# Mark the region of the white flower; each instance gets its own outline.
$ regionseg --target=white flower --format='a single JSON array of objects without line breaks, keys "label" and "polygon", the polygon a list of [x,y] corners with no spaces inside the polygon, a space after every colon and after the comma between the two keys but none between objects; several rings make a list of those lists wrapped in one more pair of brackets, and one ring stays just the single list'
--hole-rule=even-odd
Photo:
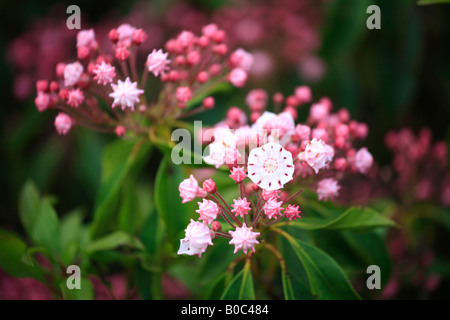
[{"label": "white flower", "polygon": [[209,146],[209,155],[203,157],[204,161],[208,164],[215,165],[217,169],[224,164],[233,164],[236,160],[240,160],[241,156],[237,148],[237,138],[233,132],[228,128],[220,127],[214,129],[214,141]]},{"label": "white flower", "polygon": [[314,170],[316,175],[320,169],[326,167],[332,160],[334,156],[334,149],[330,146],[325,144],[322,140],[318,140],[314,137],[307,145],[304,152],[301,152],[298,157],[302,161],[306,161]]},{"label": "white flower", "polygon": [[255,238],[261,234],[258,232],[253,232],[251,226],[249,229],[244,222],[243,227],[237,227],[235,231],[229,231],[229,234],[233,237],[229,244],[234,244],[235,248],[234,253],[242,249],[246,255],[249,249],[255,252],[254,246],[259,243]]},{"label": "white flower", "polygon": [[146,63],[147,66],[149,71],[153,73],[155,77],[157,77],[161,74],[164,74],[166,70],[167,72],[168,66],[168,64],[172,61],[168,59],[167,60],[168,53],[164,53],[160,48],[157,52],[155,48],[152,53],[148,55]]},{"label": "white flower", "polygon": [[114,91],[108,95],[114,99],[112,107],[114,108],[116,105],[120,105],[124,109],[127,107],[134,111],[134,104],[140,101],[138,96],[142,94],[145,90],[137,89],[137,82],[131,82],[128,76],[125,81],[118,80],[118,84],[111,84]]},{"label": "white flower", "polygon": [[191,223],[187,227],[185,230],[185,238],[180,240],[180,247],[177,254],[198,255],[200,259],[202,253],[206,251],[208,245],[213,245],[211,236],[211,232],[207,225],[200,222],[197,222],[191,219]]},{"label": "white flower", "polygon": [[248,160],[248,177],[261,188],[265,190],[276,190],[282,188],[284,184],[290,181],[293,177],[294,167],[291,153],[286,150],[279,144],[271,142],[266,144],[259,148],[255,148],[251,150]]},{"label": "white flower", "polygon": [[82,74],[84,69],[81,63],[77,61],[73,63],[71,63],[66,65],[64,69],[64,82],[65,86],[73,86],[77,83],[80,78]]}]

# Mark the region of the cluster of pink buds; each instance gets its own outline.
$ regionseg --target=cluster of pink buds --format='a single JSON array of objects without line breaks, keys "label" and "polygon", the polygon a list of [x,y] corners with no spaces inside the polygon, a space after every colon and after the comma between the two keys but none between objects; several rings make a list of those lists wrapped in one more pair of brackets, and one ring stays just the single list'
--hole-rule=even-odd
[{"label": "cluster of pink buds", "polygon": [[[237,107],[230,108],[225,119],[202,133],[202,140],[204,144],[208,143],[209,155],[202,157],[206,163],[219,167],[225,165],[232,167],[243,165],[248,165],[248,172],[263,184],[262,189],[270,189],[276,187],[265,180],[265,176],[252,171],[254,160],[251,155],[255,147],[260,147],[268,143],[279,143],[294,161],[288,172],[285,172],[286,176],[302,177],[302,186],[316,185],[319,200],[333,199],[338,196],[341,187],[337,182],[347,173],[358,173],[367,174],[373,163],[373,158],[370,152],[364,147],[356,149],[354,143],[365,138],[369,132],[366,124],[351,120],[348,110],[343,108],[333,113],[331,100],[325,97],[311,105],[309,116],[304,123],[296,124],[298,116],[297,108],[313,101],[310,87],[302,86],[296,88],[293,94],[285,97],[280,93],[275,93],[272,98],[275,112],[282,111],[278,113],[266,111],[270,99],[266,91],[262,89],[255,89],[249,92],[246,98],[246,103],[251,111],[249,119],[244,111]],[[278,167],[284,163],[269,159],[265,168]],[[283,184],[284,177],[280,175],[280,180],[274,184]]]},{"label": "cluster of pink buds", "polygon": [[[299,207],[290,203],[302,190],[290,196],[281,191],[285,184],[293,180],[294,165],[291,153],[283,148],[280,144],[272,142],[251,150],[247,164],[243,166],[235,166],[231,168],[229,177],[239,186],[239,195],[234,199],[232,205],[226,202],[212,179],[205,180],[201,188],[193,175],[181,182],[179,186],[180,195],[184,204],[197,198],[201,198],[203,202],[198,202],[199,209],[195,211],[199,214],[198,221],[192,219],[185,232],[185,238],[181,239],[178,254],[196,255],[201,256],[217,237],[223,237],[229,239],[229,243],[235,247],[234,254],[240,250],[246,254],[250,251],[254,252],[261,233],[253,230],[261,230],[266,226],[274,224],[285,218],[290,221],[301,217]],[[227,232],[222,231],[222,224],[228,224]],[[250,187],[245,184],[247,179],[251,180]]]},{"label": "cluster of pink buds", "polygon": [[422,128],[416,136],[410,128],[405,128],[397,132],[393,131],[388,132],[385,138],[385,145],[394,152],[393,168],[397,175],[397,179],[395,185],[397,193],[419,201],[432,200],[436,200],[445,206],[450,206],[450,176],[447,169],[448,163],[448,151],[446,141],[442,141],[433,142],[431,130],[427,128]]},{"label": "cluster of pink buds", "polygon": [[[147,36],[143,29],[136,28],[128,24],[122,24],[117,28],[111,29],[108,35],[114,51],[113,55],[104,52],[100,46],[93,29],[79,31],[77,38],[77,48],[78,60],[68,63],[58,63],[56,67],[57,81],[39,80],[36,85],[37,89],[36,106],[40,112],[49,109],[57,109],[61,111],[55,121],[57,132],[65,135],[75,123],[103,132],[113,132],[120,136],[130,131],[136,134],[147,133],[149,124],[166,120],[186,117],[214,107],[214,99],[208,96],[199,107],[188,111],[189,103],[193,98],[206,93],[219,83],[226,81],[237,87],[245,86],[247,73],[253,62],[253,56],[241,48],[231,52],[226,43],[226,33],[214,24],[203,26],[200,36],[188,31],[183,31],[174,38],[167,41],[164,48],[155,49],[149,53],[144,65],[138,67],[137,56],[139,47],[146,40]],[[160,79],[163,83],[161,91],[156,92],[157,101],[150,101],[150,96],[156,96],[152,89],[146,89],[146,83],[149,75]]]}]

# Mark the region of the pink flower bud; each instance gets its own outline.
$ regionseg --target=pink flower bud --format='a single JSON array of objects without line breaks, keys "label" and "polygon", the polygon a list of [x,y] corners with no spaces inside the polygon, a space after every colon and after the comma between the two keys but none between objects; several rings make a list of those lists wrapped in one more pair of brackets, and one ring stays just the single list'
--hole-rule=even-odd
[{"label": "pink flower bud", "polygon": [[241,183],[247,176],[247,174],[245,172],[245,171],[244,167],[234,167],[230,170],[231,174],[228,176],[230,177],[237,183]]},{"label": "pink flower bud", "polygon": [[121,137],[125,135],[126,131],[125,127],[121,125],[120,125],[115,128],[115,134],[119,137]]},{"label": "pink flower bud", "polygon": [[203,182],[203,191],[210,193],[214,193],[218,190],[217,189],[215,182],[212,179],[208,179]]},{"label": "pink flower bud", "polygon": [[259,243],[255,238],[261,234],[258,232],[253,232],[251,226],[249,229],[244,222],[243,227],[237,227],[235,231],[229,231],[229,233],[232,237],[232,240],[228,243],[236,245],[235,246],[234,254],[235,253],[242,249],[245,255],[249,250],[255,251],[254,246]]},{"label": "pink flower bud", "polygon": [[147,35],[144,30],[141,29],[137,29],[132,32],[132,40],[134,44],[139,45],[143,43],[146,39],[147,37]]},{"label": "pink flower bud", "polygon": [[54,124],[58,134],[66,135],[71,128],[73,124],[71,117],[64,113],[59,113],[55,119]]},{"label": "pink flower bud", "polygon": [[130,55],[131,54],[129,50],[125,47],[124,46],[120,46],[115,49],[115,56],[118,60],[123,61],[127,59]]},{"label": "pink flower bud", "polygon": [[109,39],[114,43],[116,43],[117,42],[119,38],[119,34],[117,30],[118,29],[111,29],[108,34]]},{"label": "pink flower bud", "polygon": [[82,46],[77,48],[77,55],[78,59],[88,59],[90,54],[90,49],[87,47]]},{"label": "pink flower bud", "polygon": [[297,218],[301,218],[301,216],[299,214],[302,212],[299,210],[299,206],[292,205],[288,205],[287,209],[286,207],[284,214],[285,212],[286,219],[287,217],[290,221],[292,220],[296,220]]},{"label": "pink flower bud", "polygon": [[341,157],[336,159],[334,165],[335,169],[339,171],[345,171],[345,170],[347,167],[347,160],[345,158]]},{"label": "pink flower bud", "polygon": [[251,210],[250,204],[245,197],[242,200],[239,196],[238,200],[234,199],[233,200],[234,204],[231,205],[233,209],[230,211],[235,213],[235,216],[238,216],[243,217],[249,213],[247,212]]},{"label": "pink flower bud", "polygon": [[213,221],[211,225],[211,230],[216,231],[221,231],[222,227],[219,221]]},{"label": "pink flower bud", "polygon": [[36,88],[37,92],[43,92],[48,91],[49,87],[48,82],[48,80],[38,80],[36,83]]},{"label": "pink flower bud", "polygon": [[205,83],[209,80],[209,76],[207,72],[206,71],[202,71],[198,73],[196,78],[199,83],[201,84]]},{"label": "pink flower bud", "polygon": [[202,108],[209,109],[213,109],[215,105],[215,99],[212,97],[206,97],[203,101],[202,106],[204,107]]},{"label": "pink flower bud", "polygon": [[202,190],[199,186],[197,181],[192,174],[191,174],[189,179],[186,179],[181,182],[179,186],[180,197],[183,199],[182,203],[190,202],[191,201],[197,197],[202,197],[206,196],[206,192]]},{"label": "pink flower bud", "polygon": [[341,188],[336,180],[332,178],[329,178],[319,181],[317,189],[318,197],[318,201],[322,200],[327,201],[328,199],[332,199],[332,200],[337,196],[338,196],[340,188]]},{"label": "pink flower bud", "polygon": [[48,93],[45,93],[41,91],[39,92],[38,92],[37,96],[34,101],[37,108],[39,112],[43,112],[44,111],[49,107],[50,103],[50,97]]},{"label": "pink flower bud", "polygon": [[236,87],[240,88],[244,86],[247,80],[247,72],[244,70],[240,68],[234,68],[228,75],[228,81]]},{"label": "pink flower bud", "polygon": [[192,97],[192,93],[189,87],[185,86],[186,87],[178,87],[176,91],[176,97],[178,101],[178,102],[185,103],[191,99]]},{"label": "pink flower bud", "polygon": [[312,101],[312,94],[311,89],[307,86],[298,86],[300,87],[296,87],[294,93],[298,100],[298,103],[301,104],[308,103]]},{"label": "pink flower bud", "polygon": [[195,211],[200,214],[199,220],[201,220],[211,225],[211,224],[217,217],[219,213],[219,208],[217,204],[214,201],[203,199],[202,202],[198,202],[199,208],[199,209]]},{"label": "pink flower bud", "polygon": [[270,199],[264,204],[263,208],[264,212],[269,218],[270,219],[274,218],[276,219],[278,215],[282,215],[281,211],[285,209],[280,206],[284,203],[282,202],[277,202],[277,200],[273,198],[271,199]]}]

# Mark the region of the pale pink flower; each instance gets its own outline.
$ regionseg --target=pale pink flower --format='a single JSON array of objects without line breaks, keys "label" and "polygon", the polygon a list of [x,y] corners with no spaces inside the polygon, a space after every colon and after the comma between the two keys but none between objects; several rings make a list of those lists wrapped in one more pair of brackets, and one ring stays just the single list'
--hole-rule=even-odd
[{"label": "pale pink flower", "polygon": [[192,96],[192,92],[190,88],[186,86],[182,87],[178,87],[176,91],[176,97],[179,102],[184,103],[185,103],[191,99],[193,95]]},{"label": "pale pink flower", "polygon": [[144,94],[144,90],[138,89],[137,86],[137,82],[131,82],[128,76],[124,82],[119,79],[117,84],[111,84],[114,91],[108,95],[114,99],[112,107],[114,108],[115,106],[120,105],[123,111],[127,106],[134,112],[134,104],[140,102],[139,95]]},{"label": "pale pink flower", "polygon": [[204,181],[202,187],[203,187],[203,191],[210,193],[214,193],[218,190],[217,189],[215,182],[211,179],[209,179]]},{"label": "pale pink flower", "polygon": [[234,204],[232,204],[230,205],[234,208],[230,211],[233,212],[235,212],[235,215],[238,216],[244,217],[245,214],[246,216],[251,209],[250,206],[250,202],[248,202],[245,196],[242,200],[239,196],[238,200],[234,199],[233,200]]},{"label": "pale pink flower", "polygon": [[115,67],[110,64],[105,62],[106,61],[102,61],[100,64],[96,64],[94,68],[93,72],[95,75],[94,80],[97,80],[97,83],[104,85],[108,84],[106,83],[111,83],[116,74],[115,73]]},{"label": "pale pink flower", "polygon": [[78,32],[77,37],[77,45],[76,43],[77,48],[81,47],[85,47],[90,49],[94,49],[94,50],[98,48],[98,44],[96,40],[94,29],[90,29],[86,30],[82,30]]},{"label": "pale pink flower", "polygon": [[186,179],[181,182],[179,186],[180,197],[183,199],[182,203],[190,202],[191,201],[197,197],[202,197],[206,196],[206,192],[199,187],[198,182],[194,177],[192,174],[191,174],[189,179]]},{"label": "pale pink flower", "polygon": [[254,246],[259,243],[256,238],[261,233],[257,232],[253,232],[251,226],[249,229],[244,222],[243,227],[237,227],[235,231],[229,231],[229,234],[232,236],[232,240],[228,243],[235,245],[234,253],[235,253],[242,249],[246,255],[249,249],[255,252]]},{"label": "pale pink flower", "polygon": [[310,117],[313,122],[316,122],[321,120],[325,118],[329,114],[329,110],[325,103],[321,103],[319,102],[312,105],[310,109]]},{"label": "pale pink flower", "polygon": [[310,126],[298,124],[295,129],[296,134],[299,139],[302,140],[310,140],[311,130]]},{"label": "pale pink flower", "polygon": [[296,87],[294,93],[298,100],[299,104],[301,104],[311,102],[312,98],[312,94],[311,89],[307,86],[298,86],[300,87]]},{"label": "pale pink flower", "polygon": [[132,43],[133,37],[133,33],[136,29],[136,28],[128,24],[121,24],[117,29],[118,40],[117,45],[119,47],[130,47]]},{"label": "pale pink flower", "polygon": [[80,62],[76,61],[76,62],[65,65],[64,70],[64,82],[65,86],[74,86],[79,80],[84,70],[83,66]]},{"label": "pale pink flower", "polygon": [[241,167],[234,167],[230,170],[231,174],[228,176],[230,177],[237,183],[241,183],[247,176],[247,174],[245,172],[245,168]]},{"label": "pale pink flower", "polygon": [[237,48],[230,56],[230,65],[234,68],[241,68],[247,72],[251,70],[254,60],[253,55],[250,53],[241,48]]},{"label": "pale pink flower", "polygon": [[153,73],[155,77],[158,77],[160,74],[164,74],[169,68],[168,66],[171,61],[170,59],[167,59],[168,55],[168,52],[164,53],[162,49],[159,49],[157,52],[155,48],[148,56],[147,58],[146,65],[148,68],[149,72]]},{"label": "pale pink flower", "polygon": [[219,210],[218,206],[214,201],[203,199],[203,202],[198,202],[199,208],[199,209],[195,211],[197,212],[201,215],[200,216],[199,220],[201,220],[209,224],[210,224],[216,219],[219,212]]},{"label": "pale pink flower", "polygon": [[240,88],[244,86],[246,82],[248,77],[247,73],[244,69],[240,68],[234,68],[228,75],[228,79],[230,83],[234,85],[236,87]]},{"label": "pale pink flower", "polygon": [[359,149],[355,155],[354,160],[354,164],[358,171],[362,173],[367,173],[368,169],[369,170],[373,163],[373,157],[366,147]]},{"label": "pale pink flower", "polygon": [[252,149],[248,158],[248,177],[261,188],[265,190],[276,190],[282,188],[284,184],[290,181],[293,177],[294,167],[291,153],[286,150],[279,144],[271,142],[266,144],[259,148]]},{"label": "pale pink flower", "polygon": [[318,140],[315,138],[309,141],[306,146],[305,151],[300,153],[298,157],[302,161],[307,161],[308,165],[312,167],[317,174],[320,169],[325,167],[331,160],[330,159],[334,153],[334,149],[332,154],[331,149],[326,147],[322,140]]},{"label": "pale pink flower", "polygon": [[72,107],[77,107],[81,104],[82,104],[84,100],[84,96],[83,91],[82,91],[78,88],[70,91],[69,92],[67,101],[68,102],[66,103]]},{"label": "pale pink flower", "polygon": [[334,197],[338,196],[339,192],[341,188],[336,180],[332,178],[328,178],[320,181],[319,180],[317,190],[318,196],[318,200],[322,200],[326,201],[329,199],[334,199]]},{"label": "pale pink flower", "polygon": [[67,134],[69,130],[70,130],[74,123],[70,116],[64,113],[59,113],[56,117],[54,123],[56,129],[58,133],[58,134],[63,135]]},{"label": "pale pink flower", "polygon": [[51,99],[49,94],[42,92],[38,92],[37,96],[34,101],[37,108],[39,112],[42,112],[46,110],[50,104]]},{"label": "pale pink flower", "polygon": [[269,199],[264,205],[263,207],[264,213],[270,218],[268,219],[277,218],[277,216],[282,214],[281,211],[285,209],[280,206],[284,203],[282,201],[278,202],[277,202],[276,198],[271,198],[273,199]]},{"label": "pale pink flower", "polygon": [[185,230],[185,238],[180,240],[180,247],[177,254],[198,255],[199,259],[201,257],[202,253],[204,253],[209,245],[213,245],[211,235],[211,231],[206,224],[196,221],[192,220]]},{"label": "pale pink flower", "polygon": [[247,105],[249,106],[252,111],[255,111],[260,112],[264,110],[267,104],[268,99],[268,95],[267,92],[263,89],[252,89],[247,95],[245,100]]},{"label": "pale pink flower", "polygon": [[279,193],[281,191],[277,190],[262,190],[261,195],[262,198],[267,201],[273,199],[277,200],[276,199],[280,198]]},{"label": "pale pink flower", "polygon": [[302,212],[299,210],[299,206],[292,205],[288,205],[288,207],[286,208],[284,213],[286,217],[287,218],[291,221],[292,220],[296,220],[297,218],[301,218],[301,216],[299,214]]},{"label": "pale pink flower", "polygon": [[215,165],[217,169],[224,164],[228,164],[231,159],[232,161],[236,155],[239,159],[239,154],[236,148],[237,144],[237,138],[234,134],[229,128],[225,127],[218,127],[213,130],[214,134],[214,141],[208,145],[209,151],[209,155],[202,158],[208,164]]}]

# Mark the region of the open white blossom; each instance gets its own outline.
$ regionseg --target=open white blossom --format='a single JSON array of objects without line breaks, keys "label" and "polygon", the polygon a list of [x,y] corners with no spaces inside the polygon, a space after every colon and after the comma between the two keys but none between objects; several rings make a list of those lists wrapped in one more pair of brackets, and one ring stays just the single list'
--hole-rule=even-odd
[{"label": "open white blossom", "polygon": [[111,84],[114,91],[108,95],[114,99],[112,107],[114,108],[115,106],[120,105],[123,110],[127,107],[134,111],[134,105],[139,102],[139,95],[143,94],[145,90],[137,89],[137,82],[131,82],[128,76],[125,81],[118,80],[118,84]]}]

